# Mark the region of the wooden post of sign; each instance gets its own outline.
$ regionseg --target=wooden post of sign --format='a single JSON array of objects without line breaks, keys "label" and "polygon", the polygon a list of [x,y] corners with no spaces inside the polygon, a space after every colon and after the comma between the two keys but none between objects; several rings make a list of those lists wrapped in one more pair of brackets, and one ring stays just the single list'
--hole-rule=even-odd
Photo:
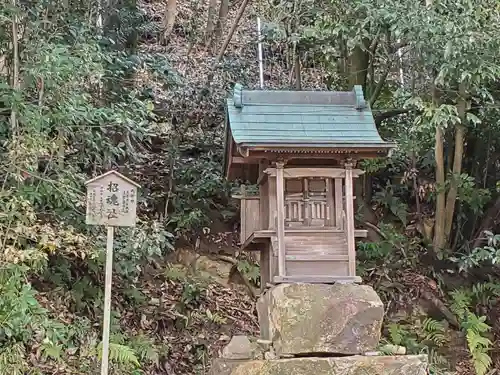
[{"label": "wooden post of sign", "polygon": [[110,331],[111,300],[112,292],[113,253],[114,231],[114,226],[108,226],[107,229],[106,262],[105,267],[105,293],[104,302],[103,323],[102,346],[102,352],[101,375],[107,375],[109,366],[109,353]]},{"label": "wooden post of sign", "polygon": [[126,177],[115,171],[110,171],[86,182],[87,192],[87,202],[86,223],[89,225],[102,225],[107,227],[106,255],[105,276],[105,291],[103,321],[102,350],[101,375],[107,375],[109,367],[110,326],[111,312],[112,288],[113,251],[114,233],[114,227],[131,227],[135,226],[136,220],[137,190],[140,186]]}]

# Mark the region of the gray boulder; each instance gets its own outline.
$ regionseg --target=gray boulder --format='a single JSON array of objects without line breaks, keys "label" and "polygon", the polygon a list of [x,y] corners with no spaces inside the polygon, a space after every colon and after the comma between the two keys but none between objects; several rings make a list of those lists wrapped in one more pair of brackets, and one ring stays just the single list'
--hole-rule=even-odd
[{"label": "gray boulder", "polygon": [[272,342],[277,356],[282,357],[288,355],[324,353],[354,355],[374,351],[379,343],[384,313],[384,307],[382,302],[371,286],[352,284],[281,284],[273,287],[260,297],[257,305],[261,334],[261,338]]}]

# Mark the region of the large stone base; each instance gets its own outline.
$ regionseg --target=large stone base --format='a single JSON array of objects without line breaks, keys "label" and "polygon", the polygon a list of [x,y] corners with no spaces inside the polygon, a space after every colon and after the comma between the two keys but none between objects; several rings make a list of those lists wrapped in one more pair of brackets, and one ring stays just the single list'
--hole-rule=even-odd
[{"label": "large stone base", "polygon": [[[340,354],[351,355],[362,354],[375,350],[380,340],[384,309],[382,302],[371,286],[352,284],[307,284],[281,284],[273,287],[263,294],[260,298],[257,306],[261,331],[261,338],[272,342],[276,354],[279,358],[288,355],[319,354]],[[330,362],[323,360],[323,365]]]},{"label": "large stone base", "polygon": [[423,355],[411,355],[409,356],[360,356],[338,357],[308,357],[288,359],[243,361],[244,360],[230,360],[221,358],[213,361],[210,375],[324,375],[426,375],[428,366],[427,363],[427,356]]}]

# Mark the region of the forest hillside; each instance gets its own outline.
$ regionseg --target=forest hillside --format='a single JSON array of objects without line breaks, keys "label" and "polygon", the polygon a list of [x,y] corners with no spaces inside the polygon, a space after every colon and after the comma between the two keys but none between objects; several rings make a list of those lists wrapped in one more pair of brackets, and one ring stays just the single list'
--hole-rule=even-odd
[{"label": "forest hillside", "polygon": [[99,367],[103,298],[105,229],[85,225],[85,181],[108,170],[117,170],[141,184],[137,227],[116,230],[110,355],[114,374],[207,374],[211,360],[235,333],[254,335],[258,331],[255,303],[259,282],[259,265],[252,255],[238,252],[238,205],[230,196],[240,182],[228,183],[222,176],[224,101],[236,82],[250,88],[259,88],[257,16],[261,16],[265,88],[304,90],[348,90],[360,84],[371,107],[380,133],[398,146],[389,158],[361,163],[366,173],[356,186],[356,225],[369,231],[368,239],[358,244],[358,274],[379,293],[387,308],[383,342],[406,346],[408,353],[428,353],[433,374],[493,375],[500,366],[500,34],[500,5],[497,0],[474,2],[466,0],[357,0],[348,2],[337,0],[96,0],[3,0],[0,10],[0,302],[0,375],[95,374]]}]

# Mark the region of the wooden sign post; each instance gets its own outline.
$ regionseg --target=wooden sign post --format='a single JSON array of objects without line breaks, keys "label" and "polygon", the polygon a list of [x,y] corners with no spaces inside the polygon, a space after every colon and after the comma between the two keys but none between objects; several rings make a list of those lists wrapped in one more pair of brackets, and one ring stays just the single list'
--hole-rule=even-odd
[{"label": "wooden sign post", "polygon": [[110,322],[112,278],[114,227],[119,226],[132,227],[136,225],[137,189],[141,186],[115,171],[110,171],[104,174],[90,180],[85,183],[87,189],[86,220],[86,224],[91,225],[102,225],[107,227],[107,234],[105,280],[105,291],[103,325],[102,352],[101,375],[108,375],[109,356]]}]

